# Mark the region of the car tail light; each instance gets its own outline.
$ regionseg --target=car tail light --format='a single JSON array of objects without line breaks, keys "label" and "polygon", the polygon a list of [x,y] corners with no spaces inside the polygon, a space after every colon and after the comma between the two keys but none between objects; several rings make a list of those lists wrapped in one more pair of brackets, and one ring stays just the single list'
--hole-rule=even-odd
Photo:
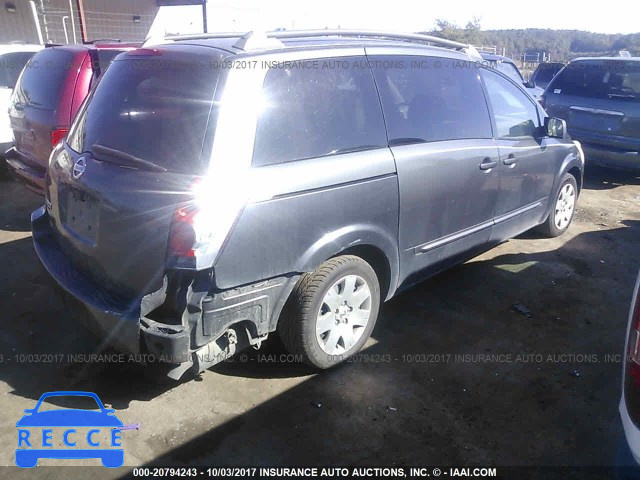
[{"label": "car tail light", "polygon": [[67,128],[56,128],[58,129],[54,129],[51,133],[51,145],[54,147],[68,135],[69,129]]},{"label": "car tail light", "polygon": [[202,193],[204,189],[201,178],[196,178],[191,185],[192,199],[181,206],[174,212],[170,229],[168,247],[168,255],[184,258],[195,258],[206,249],[213,236],[213,220],[211,214],[211,206],[204,201]]},{"label": "car tail light", "polygon": [[628,347],[626,354],[625,381],[625,398],[629,414],[631,418],[636,425],[640,425],[640,294],[636,299],[631,317],[631,323],[629,327],[629,336],[627,342]]}]

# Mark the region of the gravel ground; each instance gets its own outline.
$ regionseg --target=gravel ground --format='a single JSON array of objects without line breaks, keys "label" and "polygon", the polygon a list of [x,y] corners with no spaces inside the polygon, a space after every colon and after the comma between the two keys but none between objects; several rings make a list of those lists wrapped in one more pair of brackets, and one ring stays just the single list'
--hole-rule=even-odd
[{"label": "gravel ground", "polygon": [[[259,351],[248,351],[233,361],[210,369],[196,379],[179,383],[159,382],[144,368],[132,362],[76,362],[68,355],[95,353],[98,342],[73,322],[34,253],[29,233],[29,215],[42,201],[9,179],[0,180],[0,356],[0,465],[13,465],[17,437],[15,423],[46,390],[83,390],[96,392],[124,423],[141,423],[141,429],[122,432],[126,465],[273,465],[312,464],[335,465],[479,464],[506,465],[612,465],[622,433],[617,410],[620,392],[620,357],[631,294],[640,263],[640,177],[593,168],[588,170],[574,222],[566,235],[556,239],[543,239],[528,233],[421,284],[384,305],[370,344],[352,363],[318,374],[289,360],[275,337]],[[2,470],[10,478],[56,478],[63,471],[45,468],[62,462],[42,460],[35,471]],[[94,468],[92,477],[116,477],[123,472]],[[35,353],[51,355],[40,358],[28,357]],[[84,465],[100,465],[93,459]]]}]

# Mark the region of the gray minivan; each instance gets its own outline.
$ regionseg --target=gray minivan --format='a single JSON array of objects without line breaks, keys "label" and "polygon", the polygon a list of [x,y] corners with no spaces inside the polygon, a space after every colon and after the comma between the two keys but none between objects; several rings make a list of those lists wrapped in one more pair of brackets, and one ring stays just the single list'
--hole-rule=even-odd
[{"label": "gray minivan", "polygon": [[549,236],[561,235],[569,226],[582,182],[583,160],[579,147],[567,137],[563,121],[550,118],[519,84],[483,64],[474,47],[421,35],[320,30],[179,37],[118,56],[74,121],[67,139],[53,151],[46,179],[46,205],[32,214],[34,245],[42,263],[67,293],[75,311],[110,344],[127,352],[146,353],[174,366],[168,374],[176,379],[189,369],[198,373],[249,345],[258,348],[270,333],[277,332],[287,348],[317,368],[329,368],[361,349],[373,330],[381,303],[421,280],[538,225]]},{"label": "gray minivan", "polygon": [[614,168],[640,170],[640,58],[616,57],[599,57],[597,58],[580,58],[573,60],[562,70],[558,73],[547,87],[543,96],[543,104],[550,115],[566,120],[571,137],[582,144],[588,162]]}]

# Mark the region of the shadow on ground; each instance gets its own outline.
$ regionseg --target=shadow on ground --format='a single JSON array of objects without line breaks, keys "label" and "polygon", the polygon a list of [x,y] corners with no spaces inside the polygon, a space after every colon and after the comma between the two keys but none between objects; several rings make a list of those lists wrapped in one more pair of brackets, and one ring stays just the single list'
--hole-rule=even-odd
[{"label": "shadow on ground", "polygon": [[[517,239],[504,246],[496,258],[469,262],[430,279],[384,305],[373,336],[377,342],[345,365],[319,374],[210,430],[198,420],[193,420],[204,433],[171,450],[161,451],[151,463],[172,465],[377,464],[498,464],[579,465],[608,463],[620,432],[617,409],[620,362],[606,361],[605,354],[618,354],[622,347],[626,314],[638,264],[637,238],[640,233],[637,221],[627,221],[622,228],[578,234],[558,248],[554,240],[539,240],[541,253],[517,253],[531,239]],[[125,409],[133,400],[150,401],[179,384],[159,384],[136,364],[19,362],[15,355],[41,353],[94,353],[98,343],[72,321],[34,254],[28,238],[0,244],[0,306],[4,325],[0,335],[0,352],[11,359],[0,364],[0,379],[13,389],[12,395],[35,400],[45,391],[65,389],[93,391],[115,409]],[[222,364],[212,369],[222,375],[268,379],[309,374],[305,366],[284,362],[267,365],[259,361],[258,352],[248,351],[247,361]],[[283,352],[276,339],[266,344],[266,354]],[[512,309],[515,304],[525,305],[534,314],[530,318]],[[171,414],[158,412],[158,421],[170,421]],[[0,210],[0,226],[8,213]],[[541,362],[529,356],[543,355]]]}]

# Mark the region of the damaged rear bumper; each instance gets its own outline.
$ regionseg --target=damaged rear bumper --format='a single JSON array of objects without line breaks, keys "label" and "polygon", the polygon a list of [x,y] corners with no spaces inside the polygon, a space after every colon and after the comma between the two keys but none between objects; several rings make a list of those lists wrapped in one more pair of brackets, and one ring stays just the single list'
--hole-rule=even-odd
[{"label": "damaged rear bumper", "polygon": [[72,307],[87,326],[103,339],[103,343],[126,353],[145,354],[145,358],[176,365],[176,373],[168,375],[176,378],[190,368],[197,373],[221,361],[248,345],[258,345],[276,327],[277,319],[295,283],[297,276],[283,277],[225,291],[216,291],[210,284],[198,285],[196,281],[187,288],[185,311],[182,317],[166,323],[150,318],[152,312],[164,303],[168,294],[173,294],[166,276],[161,289],[138,298],[126,300],[111,294],[100,284],[77,269],[60,247],[45,207],[34,211],[31,218],[34,247],[44,267],[68,295]]}]

